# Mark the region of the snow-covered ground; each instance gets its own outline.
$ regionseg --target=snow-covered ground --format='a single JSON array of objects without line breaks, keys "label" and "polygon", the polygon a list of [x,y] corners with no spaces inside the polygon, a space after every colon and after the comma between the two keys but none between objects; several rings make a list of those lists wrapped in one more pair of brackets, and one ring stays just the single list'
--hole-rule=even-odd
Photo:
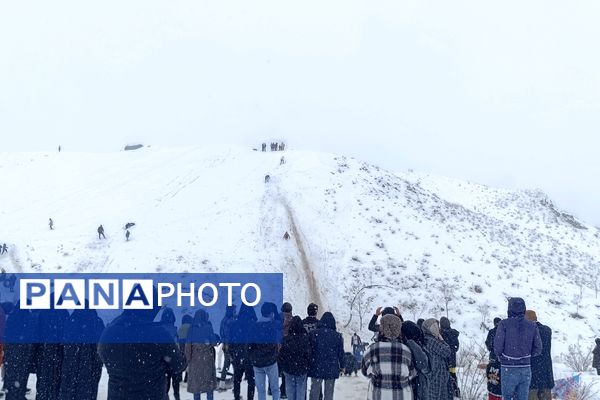
[{"label": "snow-covered ground", "polygon": [[[0,257],[0,266],[12,271],[159,272],[182,271],[205,272],[284,272],[285,297],[301,316],[311,300],[334,313],[344,334],[359,331],[367,338],[366,322],[377,305],[400,305],[406,318],[449,315],[463,342],[482,342],[493,317],[505,315],[506,297],[520,296],[554,332],[553,354],[556,359],[574,342],[588,348],[599,333],[600,302],[594,288],[600,288],[600,230],[557,209],[549,198],[541,192],[497,189],[453,179],[414,172],[392,173],[354,159],[329,154],[293,151],[261,153],[247,149],[190,147],[164,149],[146,148],[130,152],[100,153],[0,153],[0,241],[9,244],[9,254]],[[123,225],[135,221],[130,242],[125,242]],[[102,223],[108,239],[98,241],[96,229]],[[55,230],[48,230],[48,218],[54,218]],[[292,239],[282,239],[287,230]],[[281,155],[287,162],[280,166]]]}]

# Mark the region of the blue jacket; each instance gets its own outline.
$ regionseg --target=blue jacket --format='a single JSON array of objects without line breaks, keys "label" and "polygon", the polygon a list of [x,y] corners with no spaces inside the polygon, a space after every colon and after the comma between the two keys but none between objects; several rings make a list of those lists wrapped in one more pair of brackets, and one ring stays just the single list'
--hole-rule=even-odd
[{"label": "blue jacket", "polygon": [[311,332],[309,336],[310,359],[309,364],[308,376],[313,378],[322,379],[335,379],[339,378],[340,369],[344,367],[344,352],[342,335],[336,331],[335,320],[333,316],[329,313],[325,313],[319,323],[319,327]]},{"label": "blue jacket", "polygon": [[537,325],[533,322],[525,320],[524,316],[526,309],[524,300],[520,298],[510,298],[508,306],[508,318],[499,323],[494,341],[494,351],[500,362],[503,367],[525,367],[530,366],[532,357],[540,355],[542,351],[542,345],[539,331]]}]

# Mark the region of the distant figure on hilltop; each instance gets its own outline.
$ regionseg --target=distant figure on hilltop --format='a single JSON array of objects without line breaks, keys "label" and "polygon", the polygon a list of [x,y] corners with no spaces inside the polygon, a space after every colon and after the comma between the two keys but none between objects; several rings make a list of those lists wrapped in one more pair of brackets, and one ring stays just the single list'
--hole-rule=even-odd
[{"label": "distant figure on hilltop", "polygon": [[106,239],[104,232],[104,229],[102,225],[100,225],[97,229],[99,239],[102,238]]},{"label": "distant figure on hilltop", "polygon": [[130,233],[130,231],[128,230],[126,230],[126,235],[125,233],[126,241],[129,241]]},{"label": "distant figure on hilltop", "polygon": [[49,229],[52,230],[53,230],[53,219],[51,218],[49,218]]},{"label": "distant figure on hilltop", "polygon": [[290,238],[290,236],[288,232],[286,231],[284,235],[283,234],[283,239],[285,240],[289,240]]},{"label": "distant figure on hilltop", "polygon": [[1,250],[0,254],[4,254],[8,252],[8,249],[6,243],[4,243],[1,248],[0,250]]},{"label": "distant figure on hilltop", "polygon": [[58,148],[58,152],[61,152],[61,145],[59,145]]},{"label": "distant figure on hilltop", "polygon": [[265,175],[265,176],[264,180],[266,184],[267,183],[270,181],[270,175]]},{"label": "distant figure on hilltop", "polygon": [[266,147],[267,147],[266,143],[262,143],[261,148],[262,152],[266,152]]},{"label": "distant figure on hilltop", "polygon": [[279,146],[279,151],[284,151],[285,149],[285,144],[282,142]]},{"label": "distant figure on hilltop", "polygon": [[280,165],[286,164],[285,163],[285,158],[282,156],[280,160]]}]

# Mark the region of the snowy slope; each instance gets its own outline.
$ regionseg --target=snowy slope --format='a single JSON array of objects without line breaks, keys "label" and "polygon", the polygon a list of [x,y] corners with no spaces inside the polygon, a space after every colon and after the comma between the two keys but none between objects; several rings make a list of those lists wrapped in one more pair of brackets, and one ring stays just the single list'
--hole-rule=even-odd
[{"label": "snowy slope", "polygon": [[[241,149],[214,149],[196,148],[148,149],[106,154],[61,153],[0,154],[0,242],[6,241],[12,247],[8,255],[0,256],[1,267],[21,271],[160,271],[285,272],[285,295],[301,315],[310,300],[332,310],[347,332],[360,329],[358,311],[349,309],[349,301],[364,285],[375,287],[363,289],[364,297],[354,305],[369,306],[365,318],[376,305],[402,304],[404,314],[411,318],[445,315],[445,297],[449,297],[449,315],[465,338],[483,339],[482,324],[505,312],[506,296],[523,296],[542,320],[555,330],[555,355],[580,338],[585,343],[600,333],[596,327],[600,304],[593,289],[600,259],[599,230],[561,212],[542,192],[499,190],[447,178],[415,173],[393,174],[353,159],[327,154],[300,152],[264,153]],[[135,221],[130,243],[124,240],[123,224]],[[108,240],[97,240],[96,227],[103,223]],[[51,232],[47,226],[48,217],[53,217],[56,229]],[[288,242],[282,238],[286,230],[292,235]],[[271,175],[270,183],[264,184],[265,174]],[[279,166],[282,154],[288,162]],[[581,293],[582,301],[573,301]]]}]

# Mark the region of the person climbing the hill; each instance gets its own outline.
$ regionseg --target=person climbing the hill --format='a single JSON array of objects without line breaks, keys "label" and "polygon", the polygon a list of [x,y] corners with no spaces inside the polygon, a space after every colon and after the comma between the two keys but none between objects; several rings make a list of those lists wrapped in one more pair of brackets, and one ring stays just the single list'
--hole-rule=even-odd
[{"label": "person climbing the hill", "polygon": [[6,243],[4,243],[1,248],[1,252],[0,254],[4,254],[8,252],[8,248]]},{"label": "person climbing the hill", "polygon": [[[453,379],[455,384],[457,384],[457,376],[456,374],[457,368],[456,361],[457,363],[456,357],[459,347],[459,340],[458,338],[460,334],[457,330],[452,328],[449,319],[446,317],[441,317],[440,320],[441,335],[444,340],[450,347],[452,351],[449,361],[449,365],[448,365],[451,378]],[[460,397],[460,393],[454,393],[454,397]]]},{"label": "person climbing the hill", "polygon": [[265,175],[264,180],[265,183],[268,183],[270,180],[270,175]]},{"label": "person climbing the hill", "polygon": [[129,241],[130,233],[130,231],[128,230],[126,230],[125,237],[126,237],[126,241]]},{"label": "person climbing the hill", "polygon": [[100,225],[97,229],[99,239],[103,238],[106,239],[104,232],[104,229],[102,225]]},{"label": "person climbing the hill", "polygon": [[541,355],[542,349],[542,344],[538,326],[533,322],[525,320],[526,305],[522,298],[510,298],[508,305],[508,318],[503,320],[499,323],[494,341],[494,350],[502,366],[502,392],[504,398],[518,400],[527,400],[529,395],[529,389],[531,381],[531,358]]},{"label": "person climbing the hill", "polygon": [[290,238],[290,236],[288,232],[286,231],[283,236],[284,241],[285,240],[289,240]]},{"label": "person climbing the hill", "polygon": [[282,142],[279,147],[280,152],[281,151],[284,151],[285,149],[285,144]]},{"label": "person climbing the hill", "polygon": [[52,218],[49,218],[49,229],[52,230],[53,230],[54,225],[53,220]]},{"label": "person climbing the hill", "polygon": [[262,143],[261,148],[262,152],[266,152],[266,145],[267,147],[266,143]]},{"label": "person climbing the hill", "polygon": [[286,164],[285,163],[285,158],[282,156],[280,160],[280,165]]}]

